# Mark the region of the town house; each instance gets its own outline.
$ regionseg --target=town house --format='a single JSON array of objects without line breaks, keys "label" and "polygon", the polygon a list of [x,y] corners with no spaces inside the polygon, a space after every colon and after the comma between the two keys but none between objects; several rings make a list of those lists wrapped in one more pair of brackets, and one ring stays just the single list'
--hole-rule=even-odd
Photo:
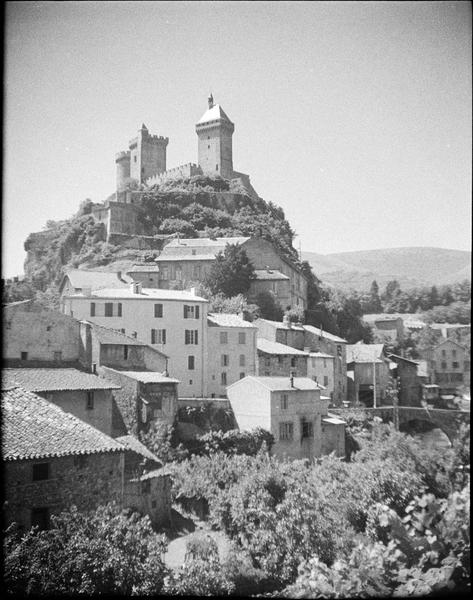
[{"label": "town house", "polygon": [[361,403],[369,407],[374,406],[374,402],[378,406],[384,403],[387,388],[389,384],[390,376],[390,361],[384,356],[384,344],[364,344],[360,342],[356,344],[347,346],[348,394],[348,400],[353,404],[357,405]]},{"label": "town house", "polygon": [[286,345],[271,341],[258,337],[257,341],[258,359],[258,376],[286,376],[307,377],[308,373],[308,353]]},{"label": "town house", "polygon": [[429,369],[432,375],[433,381],[430,383],[437,384],[440,388],[442,394],[453,394],[464,387],[470,387],[470,354],[467,348],[451,339],[447,338],[432,349],[428,354]]}]

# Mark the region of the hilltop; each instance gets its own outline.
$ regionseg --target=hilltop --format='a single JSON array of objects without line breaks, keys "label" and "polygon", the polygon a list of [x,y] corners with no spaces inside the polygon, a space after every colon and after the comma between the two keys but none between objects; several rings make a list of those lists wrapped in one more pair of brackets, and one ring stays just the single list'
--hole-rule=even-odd
[{"label": "hilltop", "polygon": [[471,268],[471,252],[431,247],[404,247],[400,248],[334,253],[325,255],[309,252],[302,252],[302,259],[308,261],[317,277],[330,286],[342,289],[355,289],[361,291],[368,291],[372,282],[376,280],[381,289],[388,281],[396,279],[403,289],[426,285],[435,285],[450,284],[470,278]]}]

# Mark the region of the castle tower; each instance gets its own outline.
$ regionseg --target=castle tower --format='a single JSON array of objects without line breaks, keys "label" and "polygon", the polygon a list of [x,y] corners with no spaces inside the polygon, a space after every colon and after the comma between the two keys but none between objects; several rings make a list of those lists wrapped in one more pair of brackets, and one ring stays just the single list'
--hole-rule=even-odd
[{"label": "castle tower", "polygon": [[145,125],[143,124],[136,138],[132,139],[129,144],[130,177],[141,183],[145,182],[149,178],[166,171],[166,148],[170,139],[160,136],[150,135]]},{"label": "castle tower", "polygon": [[218,173],[223,177],[229,179],[233,177],[232,144],[232,135],[234,130],[234,126],[219,104],[214,104],[212,93],[208,99],[208,109],[201,118],[196,125],[196,130],[198,137],[198,163],[204,173]]},{"label": "castle tower", "polygon": [[121,151],[116,156],[117,173],[116,178],[117,191],[119,192],[125,190],[126,184],[130,178],[130,151]]}]

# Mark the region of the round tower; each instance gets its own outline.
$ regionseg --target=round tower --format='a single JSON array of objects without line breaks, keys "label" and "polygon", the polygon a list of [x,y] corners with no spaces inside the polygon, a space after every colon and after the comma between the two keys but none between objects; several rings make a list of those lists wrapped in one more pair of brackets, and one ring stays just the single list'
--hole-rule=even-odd
[{"label": "round tower", "polygon": [[116,154],[116,160],[115,160],[117,167],[116,181],[117,183],[117,192],[123,191],[130,176],[130,151],[123,151]]}]

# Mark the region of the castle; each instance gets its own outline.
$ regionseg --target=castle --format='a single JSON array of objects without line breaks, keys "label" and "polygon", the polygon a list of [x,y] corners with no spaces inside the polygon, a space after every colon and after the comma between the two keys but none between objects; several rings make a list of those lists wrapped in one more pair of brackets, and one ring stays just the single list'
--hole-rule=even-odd
[{"label": "castle", "polygon": [[[139,218],[142,195],[153,186],[169,179],[191,177],[197,175],[218,175],[230,181],[237,181],[249,197],[257,199],[258,195],[252,186],[248,175],[234,170],[233,165],[232,137],[235,126],[219,104],[214,104],[212,93],[208,99],[208,108],[196,124],[196,131],[198,138],[198,164],[188,163],[170,169],[166,168],[166,150],[170,138],[150,134],[144,123],[136,136],[129,143],[129,149],[119,152],[116,156],[116,192],[106,202],[94,204],[92,208],[92,215],[96,220],[105,224],[108,240],[132,236],[143,236],[144,232]],[[230,192],[219,192],[219,194],[230,194]]]}]

